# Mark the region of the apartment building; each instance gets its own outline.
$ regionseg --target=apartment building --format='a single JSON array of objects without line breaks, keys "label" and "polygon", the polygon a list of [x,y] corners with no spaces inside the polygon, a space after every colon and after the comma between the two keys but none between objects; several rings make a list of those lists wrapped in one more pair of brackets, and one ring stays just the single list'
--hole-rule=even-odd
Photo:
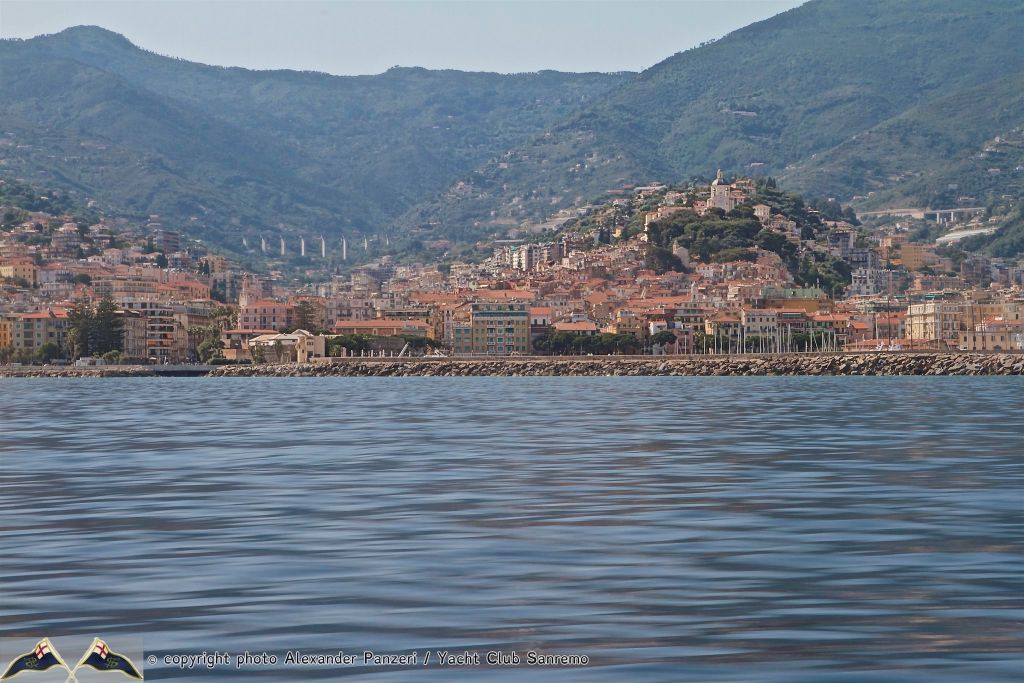
[{"label": "apartment building", "polygon": [[454,350],[460,354],[479,354],[496,355],[527,354],[530,350],[530,317],[529,304],[518,302],[507,303],[476,302],[470,304],[470,321],[453,324]]},{"label": "apartment building", "polygon": [[933,341],[942,346],[955,346],[959,344],[962,318],[965,304],[958,301],[935,301],[917,304],[912,304],[908,307],[905,325],[906,339],[927,340]]}]

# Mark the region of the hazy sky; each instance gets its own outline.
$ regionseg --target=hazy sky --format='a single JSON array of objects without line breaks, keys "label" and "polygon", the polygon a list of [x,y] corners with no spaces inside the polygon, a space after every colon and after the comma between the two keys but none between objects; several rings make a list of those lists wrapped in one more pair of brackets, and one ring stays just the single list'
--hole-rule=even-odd
[{"label": "hazy sky", "polygon": [[135,44],[158,53],[216,65],[314,70],[340,74],[375,74],[395,65],[484,71],[515,72],[551,69],[570,71],[641,70],[679,51],[802,4],[803,0],[471,0],[366,0],[359,2],[343,0],[0,0],[0,36],[26,38],[80,24],[98,25],[126,35]]}]

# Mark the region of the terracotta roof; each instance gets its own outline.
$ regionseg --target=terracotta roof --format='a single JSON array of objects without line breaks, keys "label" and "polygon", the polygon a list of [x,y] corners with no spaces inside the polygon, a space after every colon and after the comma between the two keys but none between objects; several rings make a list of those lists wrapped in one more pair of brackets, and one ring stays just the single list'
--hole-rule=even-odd
[{"label": "terracotta roof", "polygon": [[39,319],[62,318],[67,318],[67,312],[63,309],[49,309],[47,310],[21,314],[19,317],[23,319]]},{"label": "terracotta roof", "polygon": [[554,328],[559,331],[595,331],[598,329],[596,324],[591,322],[560,322],[553,325]]},{"label": "terracotta roof", "polygon": [[472,296],[478,299],[503,300],[534,300],[536,296],[535,292],[522,290],[494,290],[482,289],[472,291]]}]

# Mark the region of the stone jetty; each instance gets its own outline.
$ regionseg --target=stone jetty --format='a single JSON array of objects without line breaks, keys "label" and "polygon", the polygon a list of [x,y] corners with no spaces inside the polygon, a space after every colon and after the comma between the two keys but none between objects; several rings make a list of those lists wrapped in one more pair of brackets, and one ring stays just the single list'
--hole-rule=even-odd
[{"label": "stone jetty", "polygon": [[883,375],[1024,375],[1024,354],[941,353],[864,353],[819,355],[799,354],[769,356],[591,357],[468,359],[352,359],[303,364],[219,366],[210,371],[210,376],[231,377],[266,377],[467,376],[746,376]]},{"label": "stone jetty", "polygon": [[0,365],[0,378],[92,378],[115,377],[151,377],[174,376],[202,376],[208,374],[212,366],[200,365],[165,365],[111,365],[89,366],[47,365],[36,366],[32,365]]},{"label": "stone jetty", "polygon": [[477,358],[354,358],[314,363],[206,366],[0,366],[0,378],[23,377],[145,377],[207,374],[212,377],[257,377],[510,376],[816,376],[867,375],[1024,375],[1024,353],[884,353],[798,354],[763,356],[557,357]]},{"label": "stone jetty", "polygon": [[148,366],[91,366],[83,367],[47,365],[39,366],[0,366],[0,378],[13,378],[22,377],[45,378],[60,377],[65,378],[132,377],[155,376],[155,372]]}]

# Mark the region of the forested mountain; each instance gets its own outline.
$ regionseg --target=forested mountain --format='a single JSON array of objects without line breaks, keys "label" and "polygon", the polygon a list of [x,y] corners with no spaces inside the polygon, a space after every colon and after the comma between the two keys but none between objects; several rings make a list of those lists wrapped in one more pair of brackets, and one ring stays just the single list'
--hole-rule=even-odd
[{"label": "forested mountain", "polygon": [[871,192],[873,196],[859,202],[864,209],[885,206],[910,206],[932,208],[955,207],[962,199],[983,205],[1008,192],[1024,197],[1024,173],[1016,173],[1014,169],[1024,161],[1024,76],[1023,72],[976,87],[963,89],[913,107],[873,128],[855,135],[831,149],[786,170],[782,178],[789,186],[807,192],[828,187],[829,192],[845,197]]},{"label": "forested mountain", "polygon": [[[1022,121],[1019,85],[1024,69],[1024,0],[813,0],[807,4],[735,32],[718,41],[676,55],[647,70],[550,131],[480,167],[450,191],[409,214],[408,221],[462,225],[495,217],[515,221],[594,196],[623,183],[712,175],[717,167],[744,174],[780,176],[785,184],[813,195],[837,195],[844,199],[872,190],[890,174],[911,170],[920,174],[958,155],[972,152],[981,142]],[[933,126],[935,134],[911,135],[915,127]]]},{"label": "forested mountain", "polygon": [[478,164],[554,124],[629,76],[625,74],[571,74],[551,72],[509,75],[397,68],[376,76],[340,77],[317,73],[210,67],[142,51],[121,36],[96,27],[80,27],[26,41],[0,41],[0,172],[51,185],[62,185],[139,214],[159,213],[165,222],[224,243],[238,244],[241,234],[280,230],[310,234],[386,230],[387,221],[424,198],[438,192]]},{"label": "forested mountain", "polygon": [[471,239],[596,198],[624,184],[712,175],[717,167],[737,175],[771,175],[807,196],[865,197],[864,206],[957,201],[963,194],[988,198],[1016,191],[1015,164],[991,174],[985,155],[990,142],[1024,126],[1024,76],[1024,0],[812,0],[804,5],[669,58],[639,74],[492,74],[398,68],[376,76],[340,77],[323,74],[211,67],[152,54],[103,29],[82,27],[26,41],[0,41],[0,172],[97,197],[112,207],[160,215],[165,223],[237,248],[242,234],[297,232],[309,235],[418,229],[425,235]]}]

